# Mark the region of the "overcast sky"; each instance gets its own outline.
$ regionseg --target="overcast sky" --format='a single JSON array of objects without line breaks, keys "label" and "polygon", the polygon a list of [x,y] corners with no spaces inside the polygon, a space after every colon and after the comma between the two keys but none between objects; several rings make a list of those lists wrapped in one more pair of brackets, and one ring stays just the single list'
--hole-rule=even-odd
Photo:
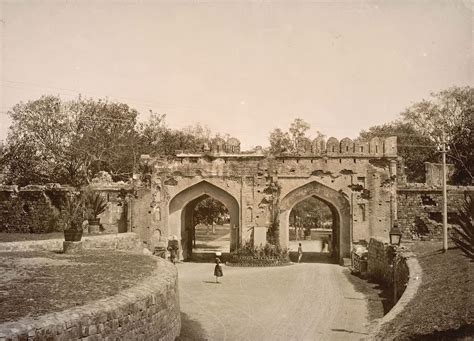
[{"label": "overcast sky", "polygon": [[169,127],[179,128],[198,122],[208,125],[213,131],[230,134],[240,139],[244,148],[256,145],[266,145],[270,129],[277,127],[286,128],[297,116],[309,122],[313,131],[318,130],[329,136],[355,138],[361,129],[395,119],[401,111],[412,103],[428,97],[431,92],[454,86],[472,85],[473,14],[468,1],[347,1],[334,3],[318,1],[182,1],[1,1],[1,58],[0,139],[5,139],[9,122],[6,111],[16,103],[38,98],[43,94],[54,94],[66,99],[76,98],[79,93],[97,98],[106,97],[126,103],[140,111],[145,119],[150,109],[167,115]]}]

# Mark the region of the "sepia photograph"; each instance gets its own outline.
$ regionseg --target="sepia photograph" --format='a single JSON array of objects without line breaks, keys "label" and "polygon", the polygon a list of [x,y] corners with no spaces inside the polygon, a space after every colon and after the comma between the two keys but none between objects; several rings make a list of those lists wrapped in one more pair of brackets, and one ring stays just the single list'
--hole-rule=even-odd
[{"label": "sepia photograph", "polygon": [[474,0],[0,0],[0,341],[151,341],[309,341],[394,340],[417,341],[474,340]]}]

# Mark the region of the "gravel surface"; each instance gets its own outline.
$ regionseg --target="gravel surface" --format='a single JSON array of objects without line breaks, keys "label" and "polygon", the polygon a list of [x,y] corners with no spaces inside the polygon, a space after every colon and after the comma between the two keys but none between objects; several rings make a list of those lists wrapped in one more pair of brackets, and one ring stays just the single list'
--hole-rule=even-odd
[{"label": "gravel surface", "polygon": [[[368,299],[366,295],[356,290],[347,277],[348,269],[332,264],[303,263],[285,267],[267,268],[251,268],[223,267],[224,276],[221,284],[216,284],[213,275],[214,264],[205,263],[182,263],[177,265],[179,274],[180,296],[183,324],[180,340],[360,340],[367,336],[370,319],[381,316],[369,316]],[[383,312],[380,301],[378,311]]]}]

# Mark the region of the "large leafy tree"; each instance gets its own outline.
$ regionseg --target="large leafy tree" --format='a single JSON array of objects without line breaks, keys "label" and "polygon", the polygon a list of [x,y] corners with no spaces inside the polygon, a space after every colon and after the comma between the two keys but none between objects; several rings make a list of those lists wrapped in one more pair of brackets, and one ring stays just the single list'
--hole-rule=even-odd
[{"label": "large leafy tree", "polygon": [[399,120],[394,122],[371,127],[367,130],[361,130],[360,137],[364,139],[369,139],[373,137],[380,137],[397,136],[398,144],[398,154],[403,158],[407,177],[410,182],[423,182],[425,175],[424,162],[436,162],[438,158],[436,151],[436,146],[433,141],[416,130],[413,125]]},{"label": "large leafy tree", "polygon": [[133,171],[133,154],[128,151],[136,137],[135,127],[137,112],[124,104],[111,102],[104,100],[95,100],[80,97],[76,100],[64,102],[58,96],[44,96],[37,100],[16,104],[9,113],[12,119],[12,123],[7,139],[2,163],[7,170],[7,182],[23,185],[35,183],[57,182],[67,184],[80,185],[89,182],[96,173],[102,170],[108,171],[116,179],[127,179]]},{"label": "large leafy tree", "polygon": [[444,139],[448,144],[450,148],[449,156],[451,161],[456,165],[455,181],[459,183],[474,183],[474,89],[470,87],[452,87],[452,88],[432,94],[430,100],[423,100],[407,108],[401,115],[404,121],[412,125],[416,131],[438,145]]},{"label": "large leafy tree", "polygon": [[194,152],[201,151],[205,142],[209,141],[211,134],[209,128],[198,124],[187,127],[181,130],[171,129],[166,126],[166,115],[159,114],[151,111],[148,121],[138,124],[138,147],[141,154],[171,156],[175,155],[177,150],[184,150]]},{"label": "large leafy tree", "polygon": [[[270,153],[277,155],[283,153],[303,153],[311,144],[311,140],[305,135],[310,128],[310,124],[299,118],[296,118],[291,124],[287,132],[284,131],[279,128],[276,128],[270,132],[269,140],[270,144]],[[321,135],[319,131],[317,135]]]},{"label": "large leafy tree", "polygon": [[440,157],[437,151],[444,137],[449,147],[448,162],[453,162],[455,166],[454,183],[469,184],[473,183],[474,163],[474,124],[473,89],[469,87],[454,87],[447,90],[432,94],[430,100],[423,100],[412,105],[402,112],[399,120],[382,125],[370,127],[360,133],[360,137],[365,138],[376,136],[398,136],[398,152],[403,158],[405,163],[407,176],[410,181],[417,182],[424,181],[424,162],[440,162]]}]

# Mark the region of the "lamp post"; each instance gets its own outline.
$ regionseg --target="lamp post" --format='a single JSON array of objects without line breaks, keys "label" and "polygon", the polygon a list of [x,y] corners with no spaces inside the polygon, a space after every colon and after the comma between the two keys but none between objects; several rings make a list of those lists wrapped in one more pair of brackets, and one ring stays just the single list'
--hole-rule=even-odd
[{"label": "lamp post", "polygon": [[400,246],[402,234],[399,229],[398,227],[398,223],[395,221],[389,233],[390,245],[395,246]]},{"label": "lamp post", "polygon": [[396,249],[399,245],[400,246],[402,235],[402,234],[398,228],[398,223],[395,221],[389,233],[389,237],[392,256],[393,280],[393,302],[394,306],[397,300],[397,291],[396,270],[397,263],[396,260],[397,258]]}]

